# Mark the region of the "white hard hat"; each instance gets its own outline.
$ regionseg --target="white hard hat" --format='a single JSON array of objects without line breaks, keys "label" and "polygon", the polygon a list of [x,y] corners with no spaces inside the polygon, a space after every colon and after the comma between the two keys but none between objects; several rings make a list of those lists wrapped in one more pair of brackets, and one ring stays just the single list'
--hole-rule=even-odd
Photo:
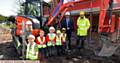
[{"label": "white hard hat", "polygon": [[32,22],[28,20],[27,22],[26,20],[26,24],[32,24]]},{"label": "white hard hat", "polygon": [[70,12],[66,12],[65,15],[70,15]]},{"label": "white hard hat", "polygon": [[54,27],[50,27],[49,30],[55,30],[55,28]]},{"label": "white hard hat", "polygon": [[31,38],[35,39],[35,36],[31,34],[31,35],[28,36],[28,39]]}]

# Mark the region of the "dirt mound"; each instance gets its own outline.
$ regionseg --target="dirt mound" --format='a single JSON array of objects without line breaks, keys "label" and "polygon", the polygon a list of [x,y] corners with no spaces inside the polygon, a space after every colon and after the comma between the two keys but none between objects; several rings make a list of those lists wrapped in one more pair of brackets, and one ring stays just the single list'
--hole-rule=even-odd
[{"label": "dirt mound", "polygon": [[18,59],[18,56],[15,48],[12,42],[6,42],[8,43],[4,43],[0,44],[0,54],[1,58],[0,59],[10,60],[14,59]]}]

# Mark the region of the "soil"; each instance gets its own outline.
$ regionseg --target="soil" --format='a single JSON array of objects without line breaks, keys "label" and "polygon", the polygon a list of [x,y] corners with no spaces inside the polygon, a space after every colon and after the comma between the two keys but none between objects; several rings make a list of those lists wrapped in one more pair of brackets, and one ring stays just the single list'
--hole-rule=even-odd
[{"label": "soil", "polygon": [[[72,35],[75,36],[71,38],[73,42],[72,41],[73,46],[72,50],[66,54],[61,56],[56,56],[45,58],[45,63],[120,63],[120,56],[114,55],[110,57],[100,57],[95,55],[93,51],[94,48],[92,46],[90,49],[90,46],[86,46],[85,49],[77,50],[76,50],[74,46],[75,46],[75,41],[76,41],[75,37],[76,38],[75,34]],[[18,60],[16,61],[20,60],[18,57],[16,50],[12,42],[13,41],[9,41],[7,40],[12,40],[11,36],[12,37],[10,32],[5,30],[5,29],[0,28],[0,30],[1,34],[4,34],[2,35],[0,35],[0,59],[3,60]],[[27,63],[29,63],[28,61]],[[32,63],[31,61],[30,63]]]}]

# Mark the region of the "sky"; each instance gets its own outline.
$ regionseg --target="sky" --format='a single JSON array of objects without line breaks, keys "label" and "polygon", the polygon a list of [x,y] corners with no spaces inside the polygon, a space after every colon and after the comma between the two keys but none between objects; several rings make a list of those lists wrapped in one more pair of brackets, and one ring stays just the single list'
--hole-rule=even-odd
[{"label": "sky", "polygon": [[16,1],[17,0],[0,0],[0,14],[6,16],[17,15],[16,11],[17,13],[17,6],[18,8]]},{"label": "sky", "polygon": [[[17,11],[18,12],[17,10],[19,9],[19,6],[18,6],[16,1],[18,0],[0,0],[0,14],[6,16],[17,15]],[[50,0],[46,0],[44,1],[48,1]],[[22,0],[24,1],[26,0]],[[66,1],[67,0],[65,0],[65,1]]]}]

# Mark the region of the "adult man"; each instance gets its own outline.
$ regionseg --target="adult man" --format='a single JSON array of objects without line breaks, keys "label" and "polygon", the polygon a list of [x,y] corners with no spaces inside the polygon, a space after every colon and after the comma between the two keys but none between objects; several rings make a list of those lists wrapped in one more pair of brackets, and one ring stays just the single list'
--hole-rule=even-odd
[{"label": "adult man", "polygon": [[[84,11],[80,11],[80,15],[77,20],[77,28],[78,26],[77,33],[77,38],[78,36],[77,40],[77,44],[76,44],[78,49],[83,48],[84,48],[84,45],[85,39],[88,33],[86,32],[89,30],[90,26],[89,18],[88,20],[85,16],[85,12]],[[80,41],[80,42],[79,43],[79,41]],[[81,44],[80,45],[80,43],[81,43]]]},{"label": "adult man", "polygon": [[32,22],[28,20],[27,22],[26,20],[26,34],[27,36],[31,34],[32,34],[32,28],[33,30],[32,26]]},{"label": "adult man", "polygon": [[70,50],[71,48],[71,35],[73,28],[73,23],[71,18],[70,17],[70,13],[68,12],[67,11],[65,15],[65,19],[63,19],[63,21],[61,23],[61,28],[66,28],[67,37],[69,42],[68,41],[68,46]]}]

